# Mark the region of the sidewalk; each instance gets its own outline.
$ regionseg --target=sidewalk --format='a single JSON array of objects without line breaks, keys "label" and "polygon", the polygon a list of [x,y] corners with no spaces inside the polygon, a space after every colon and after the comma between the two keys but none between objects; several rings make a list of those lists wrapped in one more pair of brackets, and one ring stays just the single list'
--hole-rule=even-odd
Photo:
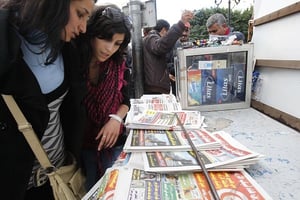
[{"label": "sidewalk", "polygon": [[212,131],[223,130],[231,134],[236,139],[251,149],[266,156],[257,164],[251,167],[247,170],[252,177],[269,193],[272,198],[279,200],[298,200],[300,197],[300,158],[298,154],[300,142],[300,133],[276,121],[252,108],[245,109],[222,111],[204,112],[200,113],[205,117],[205,122],[208,126],[207,130]]}]

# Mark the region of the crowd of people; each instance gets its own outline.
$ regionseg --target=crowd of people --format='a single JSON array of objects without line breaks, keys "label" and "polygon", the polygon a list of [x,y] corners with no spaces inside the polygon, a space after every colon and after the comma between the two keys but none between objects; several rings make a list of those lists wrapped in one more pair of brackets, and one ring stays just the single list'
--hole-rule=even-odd
[{"label": "crowd of people", "polygon": [[[178,48],[191,48],[194,46],[193,42],[189,40],[190,31],[190,21],[194,16],[192,12],[187,10],[182,13],[181,20],[170,28],[170,24],[165,20],[161,19],[157,21],[156,26],[149,31],[150,28],[144,29],[143,47],[144,75],[144,94],[167,94],[171,93],[176,96],[176,82],[174,60]],[[233,28],[227,25],[226,19],[222,13],[215,13],[207,19],[206,27],[210,36],[224,36],[227,38],[231,36],[236,37],[231,44],[242,44],[245,40],[244,34],[238,31],[234,31]]]},{"label": "crowd of people", "polygon": [[[116,5],[95,6],[96,0],[8,0],[0,2],[0,49],[1,53],[0,62],[0,94],[9,94],[13,96],[26,118],[33,128],[53,164],[57,167],[64,165],[68,151],[72,153],[82,167],[87,178],[86,185],[86,190],[90,189],[101,177],[107,168],[111,167],[122,150],[126,137],[125,128],[123,123],[130,106],[130,73],[129,58],[125,58],[131,38],[132,24],[128,17]],[[23,136],[19,131],[16,123],[9,111],[2,98],[0,98],[0,139],[1,177],[2,185],[1,190],[3,199],[21,200],[26,199],[54,199],[51,187],[45,171],[40,165]],[[182,14],[180,20],[172,26],[165,20],[158,20],[156,26],[144,32],[143,43],[144,69],[145,83],[144,88],[145,94],[157,94],[170,93],[171,88],[170,84],[175,82],[174,65],[170,65],[176,49],[188,41],[190,29],[190,21],[194,16],[193,12],[186,10]],[[233,34],[219,16],[208,19],[207,26],[208,32],[212,34]]]}]

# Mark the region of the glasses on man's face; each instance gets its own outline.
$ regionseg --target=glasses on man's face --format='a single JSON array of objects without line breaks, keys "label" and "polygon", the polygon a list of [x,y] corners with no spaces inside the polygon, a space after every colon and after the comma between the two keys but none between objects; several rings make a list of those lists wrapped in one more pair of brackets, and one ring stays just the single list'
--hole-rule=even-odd
[{"label": "glasses on man's face", "polygon": [[108,18],[109,19],[110,19],[114,22],[118,23],[119,22],[124,22],[125,26],[129,29],[131,29],[132,25],[132,23],[129,17],[127,16],[119,10],[111,7],[109,7],[105,8],[102,12],[102,15]]}]

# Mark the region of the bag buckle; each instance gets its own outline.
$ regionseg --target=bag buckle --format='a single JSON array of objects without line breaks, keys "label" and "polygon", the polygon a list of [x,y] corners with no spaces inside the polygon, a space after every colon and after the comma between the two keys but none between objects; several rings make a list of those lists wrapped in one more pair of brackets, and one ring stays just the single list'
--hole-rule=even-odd
[{"label": "bag buckle", "polygon": [[48,180],[48,175],[49,175],[55,171],[57,170],[57,168],[53,166],[52,166],[45,168],[45,169],[41,167],[38,169],[37,170],[34,177],[34,183],[35,187],[38,187],[44,185]]}]

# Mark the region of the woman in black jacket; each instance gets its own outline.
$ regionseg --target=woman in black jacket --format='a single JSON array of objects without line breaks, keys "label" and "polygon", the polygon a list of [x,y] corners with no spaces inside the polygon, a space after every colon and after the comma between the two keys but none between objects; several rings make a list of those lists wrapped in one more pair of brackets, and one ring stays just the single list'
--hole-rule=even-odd
[{"label": "woman in black jacket", "polygon": [[[6,41],[1,46],[2,51],[6,52],[6,57],[1,57],[0,80],[0,93],[5,94],[11,94],[14,98],[39,138],[51,161],[57,168],[64,164],[67,150],[71,152],[78,157],[79,153],[80,141],[83,128],[81,117],[84,111],[81,103],[84,92],[82,70],[71,64],[76,62],[68,50],[70,44],[66,44],[86,30],[86,24],[94,6],[95,0],[45,0],[41,1],[31,0],[10,0],[1,3],[0,17],[1,33],[0,41]],[[2,98],[0,98],[0,144],[1,198],[14,200],[31,199],[53,199],[52,192],[48,179],[31,150],[22,133],[18,131],[17,125],[5,104]]]}]

